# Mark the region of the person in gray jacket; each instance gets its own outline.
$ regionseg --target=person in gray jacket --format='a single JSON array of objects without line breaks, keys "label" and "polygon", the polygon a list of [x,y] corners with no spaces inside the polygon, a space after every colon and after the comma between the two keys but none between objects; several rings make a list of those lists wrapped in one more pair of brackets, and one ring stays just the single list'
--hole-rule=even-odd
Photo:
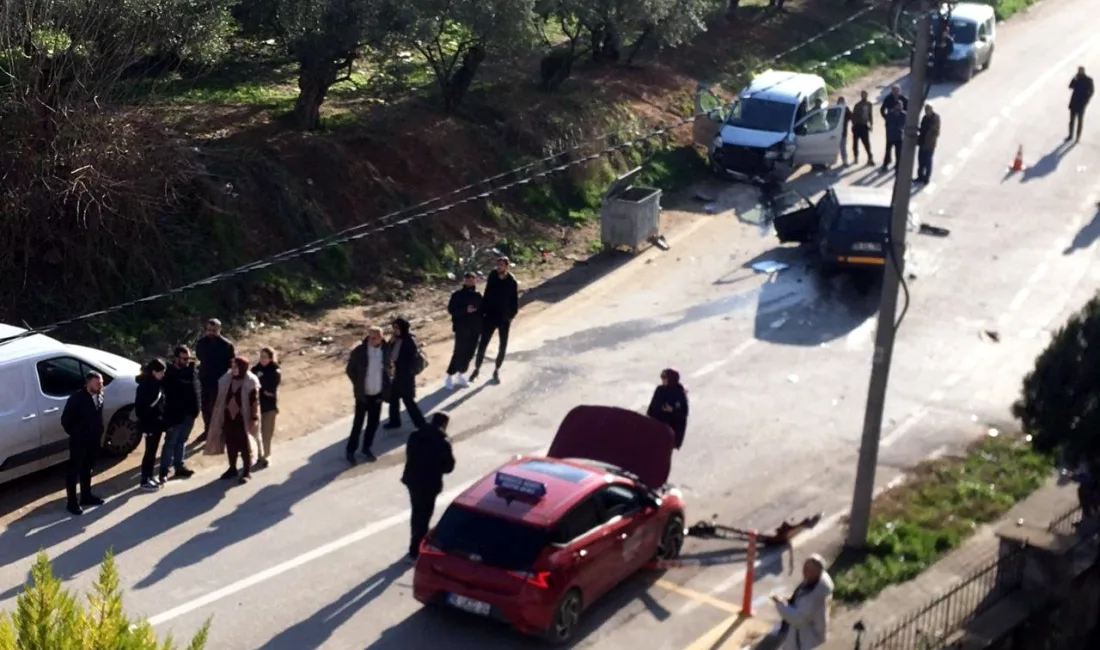
[{"label": "person in gray jacket", "polygon": [[828,633],[830,603],[834,587],[832,579],[825,570],[825,563],[821,555],[813,554],[803,564],[803,579],[790,598],[786,600],[776,594],[771,597],[782,620],[783,638],[781,650],[811,650],[826,644]]}]

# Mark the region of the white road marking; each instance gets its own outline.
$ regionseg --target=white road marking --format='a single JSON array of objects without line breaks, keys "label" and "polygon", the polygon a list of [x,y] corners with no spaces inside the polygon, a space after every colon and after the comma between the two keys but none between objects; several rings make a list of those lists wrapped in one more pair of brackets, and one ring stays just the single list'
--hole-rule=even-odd
[{"label": "white road marking", "polygon": [[716,360],[703,366],[690,376],[696,379],[711,373],[725,365],[757,343],[757,339],[748,339],[737,346],[730,354],[727,358]]},{"label": "white road marking", "polygon": [[953,164],[947,164],[942,168],[941,172],[941,176],[950,176],[954,172],[955,168]]},{"label": "white road marking", "polygon": [[749,339],[738,345],[734,350],[731,356],[736,357],[740,355],[757,343],[757,339]]},{"label": "white road marking", "polygon": [[1018,311],[1026,301],[1029,296],[1031,291],[1029,287],[1025,286],[1018,291],[1011,302],[1008,306],[1008,311],[1011,313]]},{"label": "white road marking", "polygon": [[957,156],[959,159],[964,161],[969,158],[972,153],[972,149],[969,147],[964,147],[957,152]]},{"label": "white road marking", "polygon": [[1032,275],[1027,279],[1027,284],[1031,285],[1037,283],[1045,276],[1049,269],[1048,264],[1044,263],[1040,263],[1036,268]]},{"label": "white road marking", "polygon": [[957,372],[952,374],[946,378],[943,384],[945,388],[951,388],[958,384],[962,380],[963,376],[961,372]]},{"label": "white road marking", "polygon": [[927,415],[928,409],[924,406],[920,407],[901,423],[897,426],[885,437],[881,439],[880,445],[883,449],[890,447],[908,433],[922,419]]},{"label": "white road marking", "polygon": [[944,392],[940,390],[937,390],[932,392],[929,396],[929,401],[937,402],[943,400],[945,396]]}]

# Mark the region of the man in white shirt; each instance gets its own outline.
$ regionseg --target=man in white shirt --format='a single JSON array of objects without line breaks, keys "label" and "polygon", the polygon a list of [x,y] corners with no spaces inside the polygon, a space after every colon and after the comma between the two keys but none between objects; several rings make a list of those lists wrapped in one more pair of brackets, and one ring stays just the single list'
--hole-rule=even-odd
[{"label": "man in white shirt", "polygon": [[[346,447],[346,458],[352,466],[358,463],[356,455],[362,438],[361,452],[367,462],[373,462],[377,460],[371,449],[380,422],[382,407],[389,399],[390,379],[386,371],[389,362],[387,348],[383,345],[384,337],[382,329],[378,327],[370,327],[366,338],[352,350],[346,368],[346,373],[352,383],[355,400],[355,409],[352,427]],[[364,419],[367,425],[364,431]]]}]

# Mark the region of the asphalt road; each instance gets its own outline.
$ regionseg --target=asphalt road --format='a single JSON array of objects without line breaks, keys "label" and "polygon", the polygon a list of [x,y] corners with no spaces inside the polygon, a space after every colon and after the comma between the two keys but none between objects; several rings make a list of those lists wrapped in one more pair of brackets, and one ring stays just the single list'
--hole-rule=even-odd
[{"label": "asphalt road", "polygon": [[[688,495],[690,520],[721,512],[723,519],[768,529],[791,515],[843,512],[849,503],[873,338],[873,302],[842,283],[821,283],[794,250],[775,250],[774,238],[752,223],[753,190],[710,184],[725,212],[703,218],[674,238],[670,252],[651,251],[547,312],[538,327],[516,332],[501,386],[479,385],[446,397],[442,404],[452,410],[458,467],[441,502],[512,455],[544,451],[561,417],[576,403],[605,403],[642,408],[662,367],[679,367],[693,402],[686,444],[676,459],[673,479]],[[930,454],[960,447],[977,429],[976,421],[1001,418],[1027,362],[1070,307],[1100,284],[1094,243],[1100,235],[1096,172],[1100,167],[1100,130],[1088,124],[1083,143],[1064,148],[1067,84],[1077,65],[1100,71],[1100,38],[1085,19],[1086,0],[1054,0],[1000,30],[993,67],[963,86],[938,88],[934,102],[944,118],[934,185],[919,193],[916,205],[924,220],[951,230],[945,239],[914,235],[910,308],[899,333],[883,440],[881,483]],[[373,465],[347,469],[342,450],[347,420],[280,447],[277,463],[244,488],[218,482],[218,468],[152,495],[130,490],[76,521],[56,509],[33,512],[0,531],[0,607],[10,608],[35,551],[46,549],[75,587],[88,585],[105,550],[115,549],[130,609],[180,638],[213,616],[212,647],[218,650],[332,648],[528,648],[528,640],[463,616],[423,611],[410,596],[411,573],[397,563],[407,544],[406,496],[399,482],[400,448]],[[585,634],[575,647],[682,649],[737,609],[742,561],[720,553],[706,566],[638,577],[590,613]],[[862,167],[797,182],[809,191],[827,182],[875,184],[890,180]],[[774,275],[756,274],[749,264],[775,258],[792,266]],[[1030,169],[1022,174],[1005,174],[1019,143]],[[689,545],[688,555],[715,550],[701,542]],[[998,343],[979,338],[983,329],[997,332]]]}]

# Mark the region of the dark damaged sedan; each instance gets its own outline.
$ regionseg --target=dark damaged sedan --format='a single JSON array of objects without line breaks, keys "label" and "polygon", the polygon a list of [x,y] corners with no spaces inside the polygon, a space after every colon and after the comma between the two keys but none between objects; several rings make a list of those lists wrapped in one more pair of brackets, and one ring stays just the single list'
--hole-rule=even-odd
[{"label": "dark damaged sedan", "polygon": [[[779,241],[783,243],[800,243],[810,248],[819,259],[822,270],[826,273],[849,269],[881,269],[887,261],[886,253],[889,245],[892,195],[887,188],[840,187],[828,189],[815,204],[796,192],[786,192],[773,198],[774,225]],[[910,215],[910,225],[916,220]]]}]

